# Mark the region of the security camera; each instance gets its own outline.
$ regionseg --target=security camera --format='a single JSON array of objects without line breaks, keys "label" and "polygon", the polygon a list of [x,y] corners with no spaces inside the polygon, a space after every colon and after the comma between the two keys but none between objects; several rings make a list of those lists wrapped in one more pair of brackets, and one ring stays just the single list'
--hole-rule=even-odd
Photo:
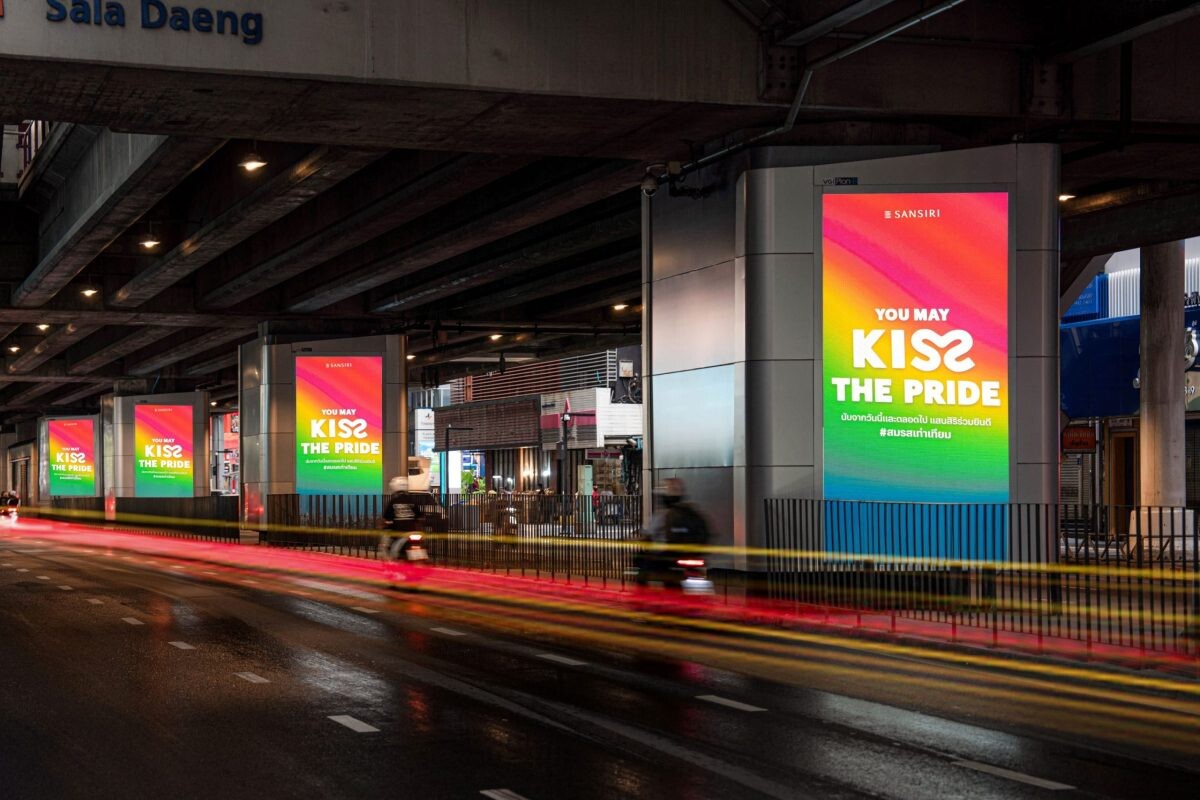
[{"label": "security camera", "polygon": [[641,190],[644,196],[648,198],[654,196],[659,187],[659,182],[654,176],[647,174],[643,179],[641,183]]}]

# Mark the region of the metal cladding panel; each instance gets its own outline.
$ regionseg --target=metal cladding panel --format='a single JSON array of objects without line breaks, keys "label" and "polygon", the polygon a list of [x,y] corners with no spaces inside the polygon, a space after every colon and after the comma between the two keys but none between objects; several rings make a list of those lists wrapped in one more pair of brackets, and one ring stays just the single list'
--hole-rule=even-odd
[{"label": "metal cladding panel", "polygon": [[729,261],[717,265],[659,281],[653,287],[654,316],[652,336],[654,375],[733,363],[741,358],[736,343],[742,338],[735,326],[737,307],[735,300],[738,290],[735,262]]},{"label": "metal cladding panel", "polygon": [[541,442],[540,417],[540,395],[499,400],[479,402],[435,409],[435,451],[440,452],[444,446],[447,425],[460,431],[451,435],[450,446],[452,450],[513,448],[539,446]]},{"label": "metal cladding panel", "polygon": [[737,252],[734,219],[738,206],[738,183],[735,179],[735,168],[743,162],[737,158],[703,170],[688,179],[699,185],[718,187],[711,195],[700,200],[683,197],[656,197],[651,202],[651,227],[653,238],[651,279],[657,281],[732,260]]},{"label": "metal cladding panel", "polygon": [[813,253],[815,249],[815,233],[812,209],[814,199],[812,188],[814,167],[792,167],[749,171],[739,180],[744,192],[744,239],[738,243],[738,255],[794,253]]},{"label": "metal cladding panel", "polygon": [[1020,357],[1058,357],[1058,337],[1045,335],[1048,330],[1056,331],[1059,323],[1058,308],[1058,292],[1060,268],[1058,251],[1018,251],[1016,258],[1015,293],[1016,302],[1012,314],[1016,340],[1015,356]]},{"label": "metal cladding panel", "polygon": [[815,358],[817,310],[815,306],[815,263],[813,254],[750,255],[744,259],[746,306],[745,359],[750,360],[811,360]]},{"label": "metal cladding panel", "polygon": [[814,407],[814,361],[759,361],[746,363],[746,408],[745,417],[747,466],[764,466],[813,467],[816,462],[817,433],[814,421],[817,417]]},{"label": "metal cladding panel", "polygon": [[654,376],[655,403],[653,425],[656,437],[653,455],[655,469],[711,467],[730,467],[734,465],[736,372],[733,364],[690,371]]}]

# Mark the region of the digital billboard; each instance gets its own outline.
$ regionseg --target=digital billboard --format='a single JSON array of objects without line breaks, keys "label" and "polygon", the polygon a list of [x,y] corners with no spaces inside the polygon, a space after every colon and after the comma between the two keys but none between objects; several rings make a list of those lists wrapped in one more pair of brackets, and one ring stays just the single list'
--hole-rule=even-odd
[{"label": "digital billboard", "polygon": [[48,437],[48,474],[49,494],[54,497],[94,497],[96,492],[95,426],[92,418],[82,419],[51,419],[47,421]]},{"label": "digital billboard", "polygon": [[379,356],[305,356],[296,358],[296,488],[299,495],[378,494],[383,490],[383,359]]},{"label": "digital billboard", "polygon": [[135,496],[149,498],[194,497],[194,442],[193,407],[189,405],[163,405],[145,404],[135,406],[135,437],[136,457],[134,466]]},{"label": "digital billboard", "polygon": [[827,499],[951,503],[1004,503],[1009,499],[1009,274],[1010,252],[1009,198],[1006,192],[825,193],[822,210],[824,495]]}]

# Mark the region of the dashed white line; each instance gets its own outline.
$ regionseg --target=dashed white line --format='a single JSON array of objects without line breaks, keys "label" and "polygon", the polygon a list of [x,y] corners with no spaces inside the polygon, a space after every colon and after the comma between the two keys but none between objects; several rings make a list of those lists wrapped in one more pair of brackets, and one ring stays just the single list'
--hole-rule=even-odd
[{"label": "dashed white line", "polygon": [[218,575],[218,572],[210,570],[205,570],[207,571],[203,571],[203,574],[208,575]]},{"label": "dashed white line", "polygon": [[250,579],[244,579],[243,578],[242,583],[252,585],[257,585],[258,581]]},{"label": "dashed white line", "polygon": [[72,587],[68,585],[62,585],[58,587],[58,588],[63,591],[73,591],[73,587]]},{"label": "dashed white line", "polygon": [[90,604],[95,605],[101,605],[105,602],[103,600],[95,598],[91,598],[86,601]]},{"label": "dashed white line", "polygon": [[251,672],[241,672],[237,673],[234,673],[236,677],[253,684],[263,684],[270,683],[269,680]]},{"label": "dashed white line", "polygon": [[167,643],[171,646],[176,648],[180,650],[195,650],[195,647],[185,642],[179,641],[174,641]]},{"label": "dashed white line", "polygon": [[529,799],[508,789],[493,789],[491,790],[481,790],[480,794],[493,800],[527,800]]},{"label": "dashed white line", "polygon": [[969,769],[1052,791],[1060,791],[1071,790],[1076,787],[987,764],[968,760],[961,760],[950,762],[955,766],[963,767]]},{"label": "dashed white line", "polygon": [[538,658],[569,666],[585,666],[586,662],[564,656],[548,653],[542,653],[537,655]]},{"label": "dashed white line", "polygon": [[175,570],[184,570],[188,568],[186,566],[178,565],[173,565],[169,568]]},{"label": "dashed white line", "polygon": [[26,568],[21,568],[17,570],[20,573],[26,573],[30,572],[30,570]]},{"label": "dashed white line", "polygon": [[468,635],[467,633],[443,627],[437,627],[430,629],[434,632],[453,637],[463,637]]},{"label": "dashed white line", "polygon": [[37,576],[37,580],[47,581],[51,580],[49,576],[41,575]]},{"label": "dashed white line", "polygon": [[743,703],[733,700],[713,695],[703,695],[696,698],[703,701],[747,712],[765,712],[767,709]]},{"label": "dashed white line", "polygon": [[327,718],[358,733],[367,733],[378,732],[380,729],[347,715],[334,715]]},{"label": "dashed white line", "polygon": [[366,614],[378,614],[382,612],[377,609],[366,608],[366,607],[355,606],[350,609]]},{"label": "dashed white line", "polygon": [[141,626],[145,624],[139,620],[135,618],[130,617],[122,618],[122,620],[130,625],[135,626]]}]

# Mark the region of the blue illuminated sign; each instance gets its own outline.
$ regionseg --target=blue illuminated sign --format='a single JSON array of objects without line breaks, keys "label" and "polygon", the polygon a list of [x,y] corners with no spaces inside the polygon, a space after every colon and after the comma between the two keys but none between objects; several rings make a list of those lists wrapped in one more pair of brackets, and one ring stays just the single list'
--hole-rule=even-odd
[{"label": "blue illuminated sign", "polygon": [[[213,10],[206,7],[189,8],[179,5],[168,6],[160,0],[140,0],[140,26],[144,29],[169,29],[174,31],[239,36],[246,45],[256,45],[262,42],[264,34],[263,14],[255,12],[238,13],[225,10]],[[52,22],[69,22],[105,27],[126,27],[126,11],[123,3],[115,0],[71,0],[69,10],[67,0],[46,0],[48,8],[46,18]]]}]

